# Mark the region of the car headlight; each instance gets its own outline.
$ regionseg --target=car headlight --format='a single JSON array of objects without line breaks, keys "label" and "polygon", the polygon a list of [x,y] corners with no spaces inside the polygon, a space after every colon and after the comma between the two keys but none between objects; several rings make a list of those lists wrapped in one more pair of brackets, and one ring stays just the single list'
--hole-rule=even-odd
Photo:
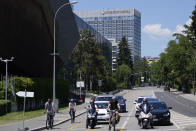
[{"label": "car headlight", "polygon": [[163,114],[163,116],[169,116],[170,115],[169,111],[168,113]]}]

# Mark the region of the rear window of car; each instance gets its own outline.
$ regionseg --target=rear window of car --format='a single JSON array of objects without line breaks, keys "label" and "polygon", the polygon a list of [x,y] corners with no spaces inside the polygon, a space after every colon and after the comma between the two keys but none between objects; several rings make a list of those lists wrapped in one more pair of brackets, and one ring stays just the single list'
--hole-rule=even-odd
[{"label": "rear window of car", "polygon": [[108,103],[95,103],[96,106],[97,104],[98,109],[106,109],[108,107]]},{"label": "rear window of car", "polygon": [[154,98],[147,98],[148,101],[158,101],[158,99]]},{"label": "rear window of car", "polygon": [[167,107],[165,103],[159,103],[161,102],[157,103],[152,103],[153,108],[156,109],[162,110],[167,109]]},{"label": "rear window of car", "polygon": [[138,98],[137,104],[138,103],[142,103],[143,98]]},{"label": "rear window of car", "polygon": [[111,101],[112,99],[112,97],[98,97],[94,100],[97,101]]},{"label": "rear window of car", "polygon": [[116,96],[117,100],[123,100],[123,97],[121,96]]}]

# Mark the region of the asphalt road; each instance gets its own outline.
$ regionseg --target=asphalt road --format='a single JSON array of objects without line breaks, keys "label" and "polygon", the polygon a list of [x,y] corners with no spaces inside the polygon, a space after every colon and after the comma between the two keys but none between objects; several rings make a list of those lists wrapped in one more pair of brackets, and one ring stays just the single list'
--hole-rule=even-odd
[{"label": "asphalt road", "polygon": [[169,107],[170,105],[173,109],[173,111],[177,112],[184,115],[191,117],[196,117],[196,102],[186,99],[181,96],[180,96],[177,94],[170,92],[167,91],[163,92],[155,92],[156,97],[166,102]]},{"label": "asphalt road", "polygon": [[[154,96],[154,92],[155,92],[161,89],[147,87],[143,87],[145,88],[140,88],[132,90],[125,90],[119,93],[123,95],[125,99],[127,99],[126,103],[127,105],[127,111],[129,112],[124,113],[120,113],[121,118],[119,123],[117,125],[117,131],[129,131],[146,130],[140,128],[137,123],[137,120],[134,115],[135,115],[135,110],[133,102],[140,96]],[[87,129],[85,128],[86,114],[84,114],[76,118],[76,122],[72,124],[71,123],[70,121],[64,123],[60,125],[56,126],[51,130],[55,131],[71,131],[69,130],[78,131],[89,131],[93,129]],[[154,129],[146,129],[149,131],[179,131],[180,126],[175,125],[175,123],[171,123],[171,125],[165,126],[159,125],[154,127]],[[98,125],[92,130],[103,131],[107,131],[108,129],[108,124],[106,123],[102,123]]]}]

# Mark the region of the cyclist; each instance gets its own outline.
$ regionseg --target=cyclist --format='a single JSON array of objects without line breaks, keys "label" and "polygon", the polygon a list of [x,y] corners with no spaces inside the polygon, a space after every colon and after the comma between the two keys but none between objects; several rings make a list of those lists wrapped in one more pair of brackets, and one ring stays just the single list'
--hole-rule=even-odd
[{"label": "cyclist", "polygon": [[73,110],[73,121],[75,119],[76,105],[76,104],[72,98],[69,103],[69,113],[71,118],[71,110]]},{"label": "cyclist", "polygon": [[116,113],[115,111],[116,115],[115,114],[116,118],[116,121],[120,120],[119,119],[119,115],[118,110],[120,110],[120,106],[115,96],[113,96],[112,99],[108,105],[108,109],[110,109],[109,122],[109,131],[111,128],[111,120],[112,114],[112,110],[116,110]]},{"label": "cyclist", "polygon": [[[49,124],[49,118],[51,118],[53,124],[53,122],[55,113],[53,104],[51,100],[52,99],[48,99],[48,100],[45,104],[45,113],[47,113],[47,121]],[[47,127],[47,122],[46,125]]]}]

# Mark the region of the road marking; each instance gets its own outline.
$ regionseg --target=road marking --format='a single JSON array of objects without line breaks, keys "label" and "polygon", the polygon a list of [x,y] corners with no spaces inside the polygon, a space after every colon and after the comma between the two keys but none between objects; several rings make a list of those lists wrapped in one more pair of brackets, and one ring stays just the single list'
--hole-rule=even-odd
[{"label": "road marking", "polygon": [[121,129],[119,130],[123,131],[126,125],[130,118],[132,113],[133,113],[134,109],[134,106],[133,106],[131,111],[128,116]]},{"label": "road marking", "polygon": [[83,124],[81,123],[79,124],[78,124],[68,129],[68,130],[72,130],[72,129],[77,127]]},{"label": "road marking", "polygon": [[177,124],[173,119],[171,119],[172,123],[178,128],[176,129],[180,129],[180,128]]}]

